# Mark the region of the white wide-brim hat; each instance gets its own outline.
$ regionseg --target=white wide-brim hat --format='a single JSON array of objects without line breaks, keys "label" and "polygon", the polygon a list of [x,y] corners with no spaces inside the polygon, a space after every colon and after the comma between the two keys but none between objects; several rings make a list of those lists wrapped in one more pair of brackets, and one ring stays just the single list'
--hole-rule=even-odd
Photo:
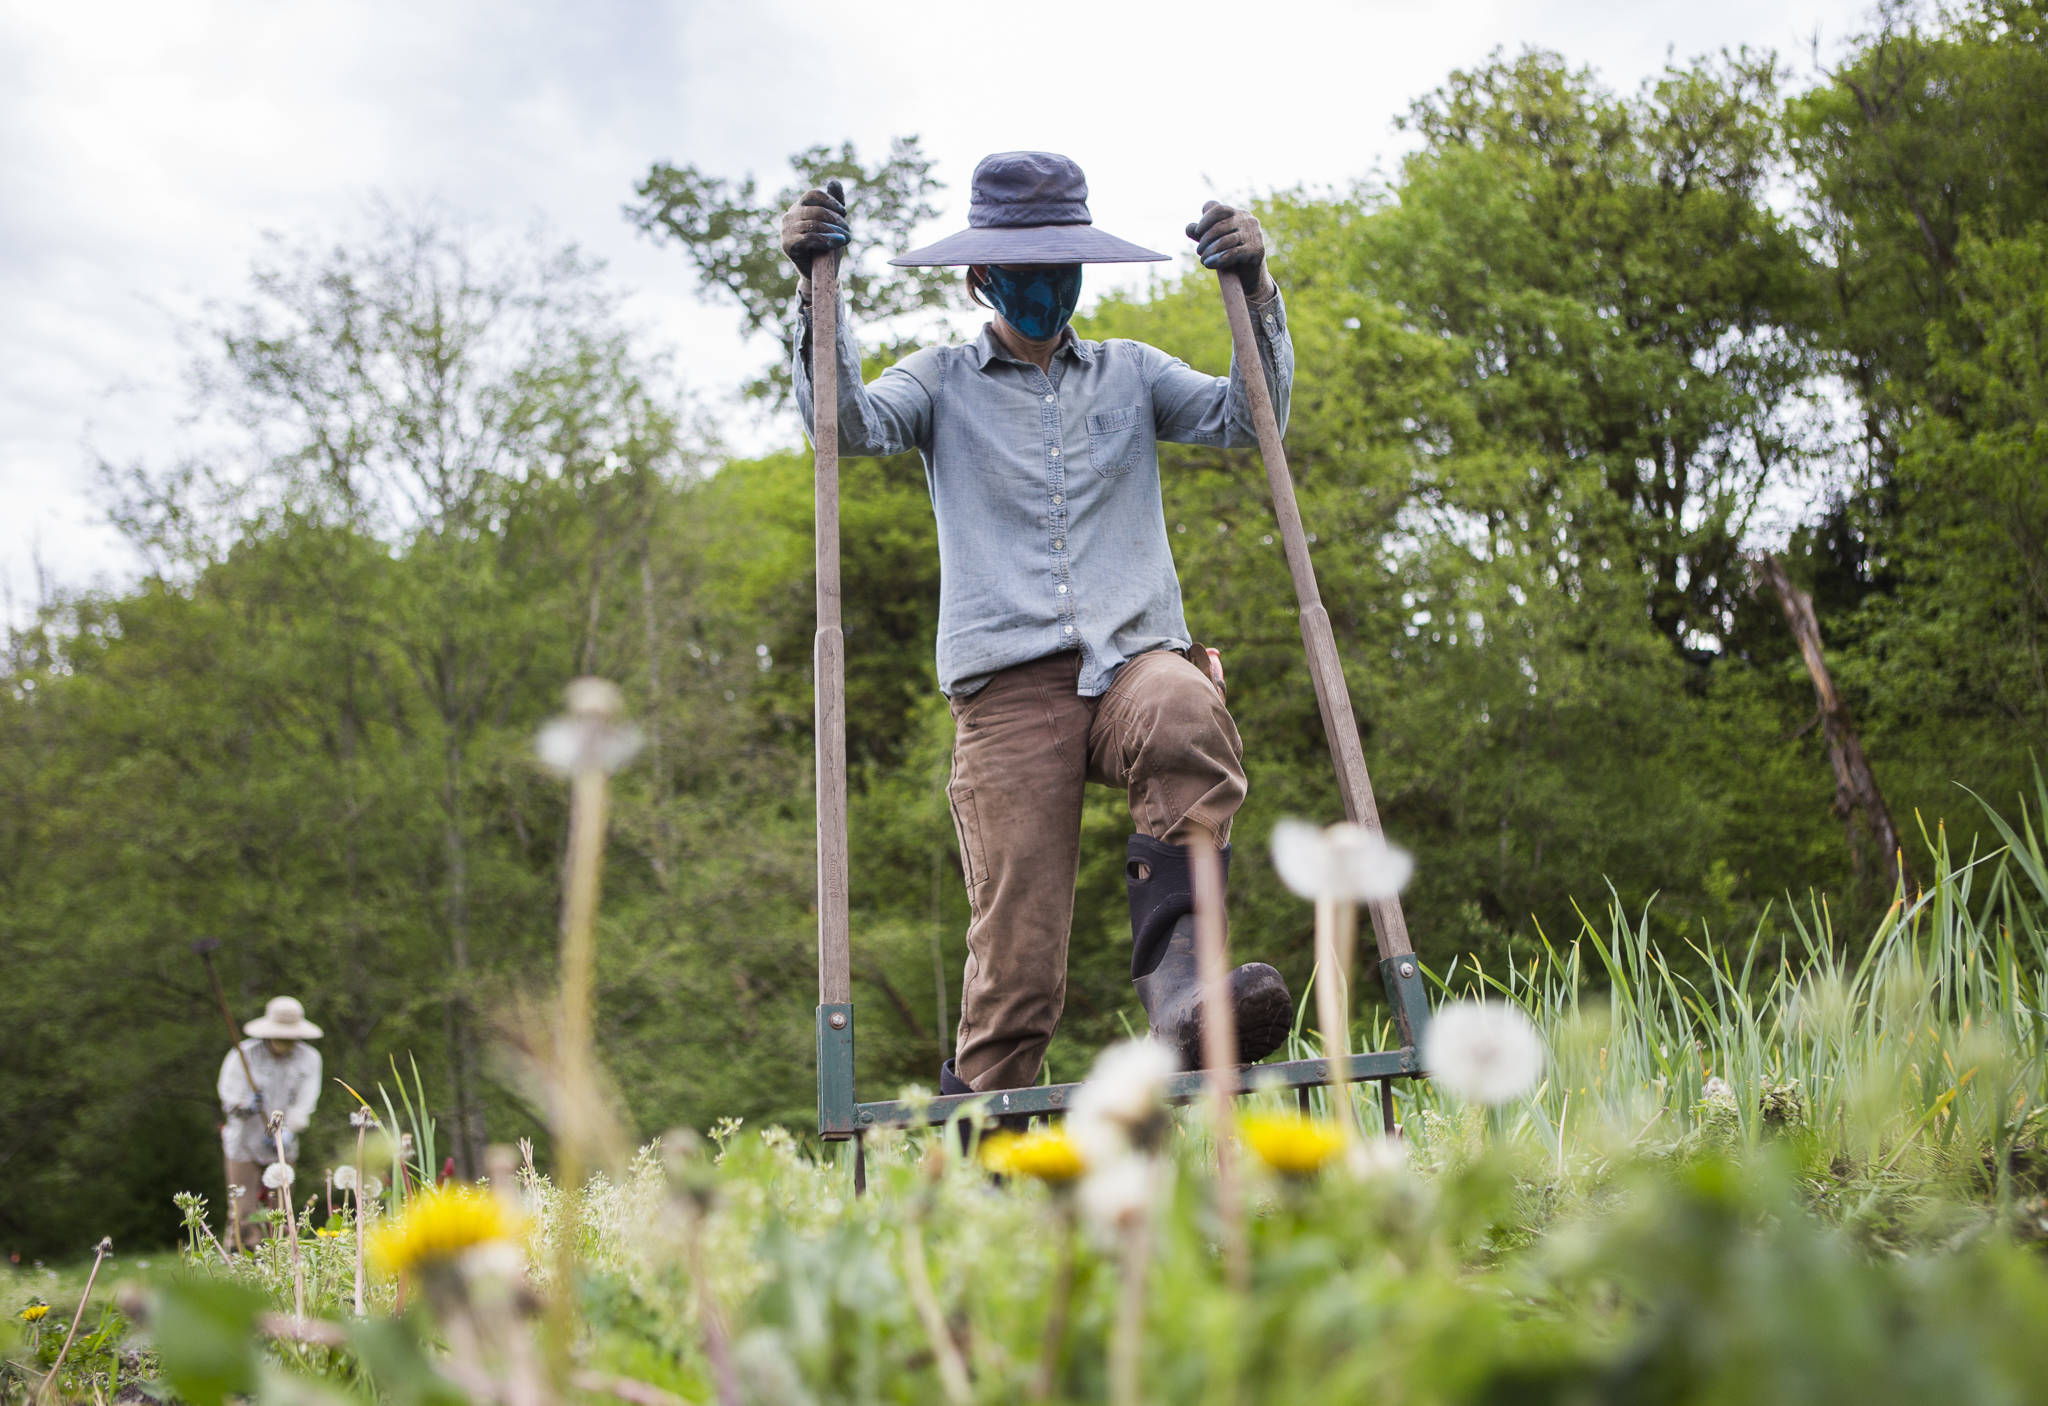
[{"label": "white wide-brim hat", "polygon": [[287,996],[280,996],[268,1000],[264,1015],[245,1024],[245,1034],[256,1038],[297,1040],[321,1038],[322,1029],[306,1019],[302,1005],[297,999]]}]

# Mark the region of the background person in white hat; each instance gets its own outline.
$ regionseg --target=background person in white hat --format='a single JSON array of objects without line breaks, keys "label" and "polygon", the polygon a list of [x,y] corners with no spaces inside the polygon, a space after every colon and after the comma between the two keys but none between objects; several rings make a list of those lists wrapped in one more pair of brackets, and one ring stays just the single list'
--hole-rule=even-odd
[{"label": "background person in white hat", "polygon": [[249,1220],[265,1196],[264,1168],[278,1160],[278,1149],[267,1125],[270,1114],[282,1111],[285,1123],[281,1135],[285,1162],[296,1162],[298,1136],[308,1126],[320,1091],[322,1059],[310,1042],[324,1033],[306,1018],[301,1002],[287,995],[269,999],[263,1015],[243,1025],[248,1037],[226,1055],[218,1078],[218,1093],[224,1117],[222,1135],[235,1235],[245,1247],[262,1238],[262,1228]]}]

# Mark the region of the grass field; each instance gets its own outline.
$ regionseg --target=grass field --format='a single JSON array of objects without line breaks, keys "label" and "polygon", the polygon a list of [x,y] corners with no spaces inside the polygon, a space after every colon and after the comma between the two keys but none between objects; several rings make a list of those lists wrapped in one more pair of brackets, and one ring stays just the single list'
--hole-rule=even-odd
[{"label": "grass field", "polygon": [[[356,1317],[357,1230],[346,1214],[228,1265],[196,1229],[177,1275],[136,1260],[101,1271],[148,1284],[120,1301],[145,1337],[112,1337],[55,1383],[68,1400],[110,1400],[146,1378],[201,1406],[238,1396],[263,1400],[762,1402],[1255,1401],[2023,1401],[2048,1377],[2048,934],[2048,882],[2033,811],[1996,855],[1958,859],[1932,836],[1933,883],[1862,942],[1834,932],[1818,901],[1739,944],[1660,953],[1643,917],[1610,909],[1502,971],[1441,973],[1443,996],[1486,1030],[1518,1009],[1541,1038],[1534,1059],[1489,1084],[1513,1046],[1432,1054],[1438,1078],[1399,1087],[1400,1137],[1380,1137],[1371,1094],[1358,1094],[1356,1135],[1324,1094],[1307,1121],[1277,1094],[1243,1099],[1233,1125],[1157,1105],[1142,1056],[1111,1055],[1066,1130],[959,1155],[957,1130],[869,1137],[867,1195],[854,1196],[850,1150],[729,1123],[625,1154],[587,1116],[557,1133],[594,1172],[574,1197],[507,1151],[490,1188],[421,1193],[392,1175],[367,1206],[361,1317]],[[74,1266],[7,1272],[8,1304],[38,1295],[67,1317],[83,1274]],[[55,1351],[46,1329],[35,1349],[9,1353],[5,1398],[25,1400]],[[395,1104],[382,1121],[412,1126],[416,1167],[433,1167],[432,1128]],[[366,1168],[387,1167],[393,1151],[372,1141]]]}]

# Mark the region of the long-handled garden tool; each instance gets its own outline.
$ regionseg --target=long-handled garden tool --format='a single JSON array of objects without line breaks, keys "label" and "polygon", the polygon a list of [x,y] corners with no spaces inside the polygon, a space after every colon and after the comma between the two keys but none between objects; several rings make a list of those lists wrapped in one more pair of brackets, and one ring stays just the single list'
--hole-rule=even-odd
[{"label": "long-handled garden tool", "polygon": [[[819,1134],[829,1141],[856,1138],[869,1128],[942,1123],[969,1104],[982,1103],[993,1116],[1063,1113],[1078,1085],[1060,1084],[936,1097],[922,1103],[858,1102],[855,1096],[849,934],[843,638],[840,622],[836,327],[837,270],[831,257],[813,260],[812,369],[816,495],[817,629],[815,651],[819,898],[819,997],[817,1028]],[[1296,595],[1309,669],[1347,818],[1377,837],[1381,826],[1329,617],[1321,600],[1242,281],[1226,268],[1218,278]],[[1385,1117],[1391,1127],[1392,1079],[1420,1075],[1419,1043],[1430,1015],[1426,992],[1397,897],[1369,904],[1382,978],[1401,1042],[1395,1050],[1240,1067],[1231,1077],[1232,1092],[1292,1088],[1302,1091],[1339,1082],[1379,1081]],[[1172,1077],[1167,1094],[1178,1102],[1197,1098],[1210,1074],[1188,1070]]]},{"label": "long-handled garden tool", "polygon": [[[263,1097],[241,1043],[243,1034],[233,1021],[211,954],[222,945],[219,938],[205,938],[190,944],[205,966],[218,1009],[228,1029],[231,1045],[239,1059],[256,1104],[258,1115],[267,1124],[269,1115],[263,1105]],[[232,1188],[227,1213],[229,1248],[235,1250],[241,1249],[240,1218],[237,1209],[232,1203]],[[232,1161],[223,1151],[228,1186],[233,1187]]]}]

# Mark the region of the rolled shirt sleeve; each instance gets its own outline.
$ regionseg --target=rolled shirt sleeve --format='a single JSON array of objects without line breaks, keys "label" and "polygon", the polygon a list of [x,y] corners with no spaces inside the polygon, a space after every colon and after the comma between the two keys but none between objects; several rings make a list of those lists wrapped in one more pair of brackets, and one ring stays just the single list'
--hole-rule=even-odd
[{"label": "rolled shirt sleeve", "polygon": [[[929,446],[937,377],[932,358],[920,352],[882,373],[872,384],[863,384],[861,357],[843,291],[837,300],[836,349],[839,449],[852,454],[889,455]],[[810,369],[811,317],[809,303],[799,297],[796,312],[797,333],[792,354],[794,389],[805,432],[814,438],[814,395]]]},{"label": "rolled shirt sleeve", "polygon": [[285,1109],[285,1126],[295,1133],[301,1133],[308,1127],[319,1097],[323,1063],[317,1048],[302,1042],[294,1053],[291,1085]]},{"label": "rolled shirt sleeve", "polygon": [[[1257,438],[1242,368],[1234,351],[1227,379],[1205,375],[1163,352],[1155,352],[1157,362],[1151,387],[1157,437],[1164,441],[1233,448],[1255,445]],[[1277,290],[1268,302],[1249,305],[1255,338],[1279,430],[1283,435],[1287,426],[1295,358],[1287,325],[1284,300]]]},{"label": "rolled shirt sleeve", "polygon": [[224,1117],[239,1108],[255,1108],[258,1102],[245,1072],[241,1055],[238,1049],[232,1047],[224,1059],[217,1083],[217,1091]]}]

